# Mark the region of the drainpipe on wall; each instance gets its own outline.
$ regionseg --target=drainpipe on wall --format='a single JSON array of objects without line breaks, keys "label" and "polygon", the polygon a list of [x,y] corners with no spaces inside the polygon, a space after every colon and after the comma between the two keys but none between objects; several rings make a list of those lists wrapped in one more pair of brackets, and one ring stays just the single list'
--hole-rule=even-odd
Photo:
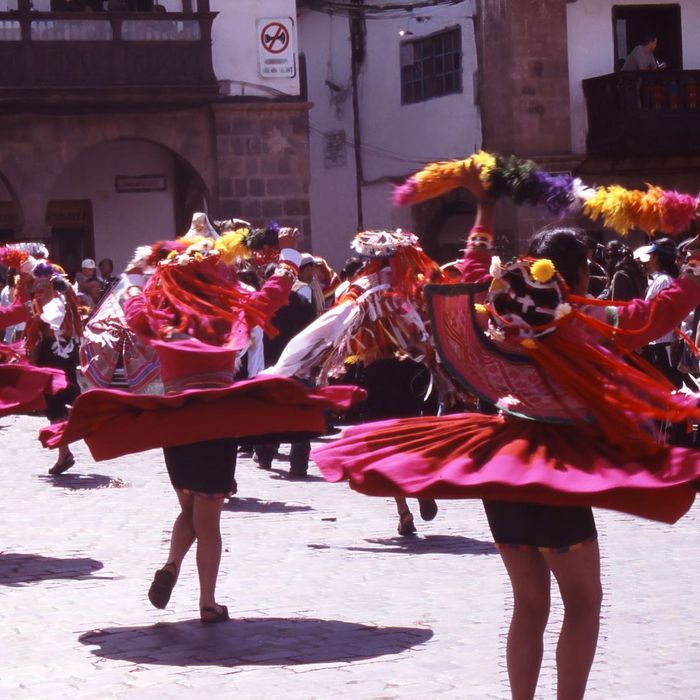
[{"label": "drainpipe on wall", "polygon": [[352,4],[358,6],[349,13],[349,21],[351,48],[351,75],[352,97],[354,153],[355,158],[357,225],[358,232],[364,230],[362,192],[362,186],[364,181],[361,148],[361,136],[360,111],[358,89],[358,79],[366,54],[366,26],[363,17],[363,8],[364,0],[351,0]]}]

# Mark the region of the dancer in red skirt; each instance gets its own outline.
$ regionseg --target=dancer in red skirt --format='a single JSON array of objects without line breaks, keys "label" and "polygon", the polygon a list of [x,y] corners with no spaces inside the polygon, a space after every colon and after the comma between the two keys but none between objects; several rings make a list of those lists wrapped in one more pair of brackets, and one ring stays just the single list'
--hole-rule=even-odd
[{"label": "dancer in red skirt", "polygon": [[475,168],[465,174],[465,183],[482,202],[477,223],[470,236],[462,268],[465,285],[427,289],[435,339],[443,364],[464,387],[501,409],[500,415],[467,414],[387,421],[350,428],[338,442],[316,450],[313,456],[325,477],[332,481],[348,479],[353,488],[368,495],[440,498],[484,498],[488,520],[513,586],[514,610],[508,639],[507,660],[513,698],[534,698],[542,658],[543,636],[550,606],[550,573],[556,578],[566,611],[557,649],[558,699],[583,697],[597,642],[601,599],[600,558],[591,506],[610,508],[670,523],[681,517],[693,504],[700,475],[700,452],[659,444],[654,433],[653,420],[698,420],[697,399],[673,395],[673,387],[631,352],[676,326],[700,301],[700,253],[695,248],[680,277],[652,301],[637,300],[618,306],[598,306],[585,296],[588,278],[586,248],[574,230],[548,229],[534,237],[529,256],[504,266],[491,258],[491,209]]},{"label": "dancer in red skirt", "polygon": [[[23,348],[20,344],[9,345],[0,342],[0,416],[46,410],[48,400],[66,389],[67,383],[64,372],[57,369],[35,367],[27,363]],[[29,289],[32,283],[31,274],[25,272],[20,275],[16,298],[9,307],[0,307],[0,330],[30,320],[32,315],[32,308]],[[0,248],[0,263],[19,268],[28,264],[30,256],[26,252],[18,248],[8,246]]]},{"label": "dancer in red skirt", "polygon": [[136,395],[102,388],[86,392],[75,403],[67,422],[42,432],[42,441],[53,448],[83,438],[97,460],[162,446],[168,473],[180,505],[180,512],[174,523],[167,562],[155,575],[148,596],[154,607],[165,608],[177,580],[183,559],[196,539],[200,592],[199,604],[202,623],[214,623],[229,620],[227,607],[217,602],[215,592],[221,553],[220,517],[224,499],[232,490],[237,444],[240,438],[273,434],[307,435],[325,432],[325,410],[343,410],[363,394],[353,387],[311,391],[295,380],[271,377],[233,383],[236,355],[247,348],[252,326],[267,327],[273,314],[286,303],[297,273],[299,254],[296,250],[297,230],[283,229],[279,232],[280,259],[276,271],[260,292],[251,292],[237,282],[230,253],[240,248],[241,234],[229,233],[216,240],[195,237],[156,244],[148,261],[156,270],[145,288],[136,285],[126,288],[125,314],[130,327],[157,350],[166,396]]}]

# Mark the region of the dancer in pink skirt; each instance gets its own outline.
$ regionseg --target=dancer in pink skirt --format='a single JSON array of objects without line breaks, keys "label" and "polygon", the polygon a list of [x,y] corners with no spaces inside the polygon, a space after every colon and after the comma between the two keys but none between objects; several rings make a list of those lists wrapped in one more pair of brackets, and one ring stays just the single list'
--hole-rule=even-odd
[{"label": "dancer in pink skirt", "polygon": [[601,599],[600,558],[591,506],[609,508],[672,524],[693,504],[700,475],[700,452],[659,444],[652,421],[698,420],[697,399],[678,396],[668,382],[632,352],[676,326],[700,301],[700,253],[695,246],[679,278],[652,301],[637,300],[616,306],[600,306],[585,296],[588,280],[587,249],[575,230],[557,228],[543,231],[533,239],[528,256],[502,266],[491,254],[493,204],[489,202],[474,166],[463,182],[482,202],[476,224],[469,237],[462,267],[464,285],[427,288],[434,336],[444,366],[466,388],[501,409],[498,415],[465,414],[386,421],[349,428],[341,439],[312,453],[324,476],[331,481],[349,480],[351,487],[367,495],[484,499],[488,520],[513,586],[514,610],[508,639],[507,664],[514,699],[534,698],[542,657],[543,635],[550,607],[550,573],[556,578],[566,611],[557,649],[558,698],[569,700],[583,697],[597,642]]}]

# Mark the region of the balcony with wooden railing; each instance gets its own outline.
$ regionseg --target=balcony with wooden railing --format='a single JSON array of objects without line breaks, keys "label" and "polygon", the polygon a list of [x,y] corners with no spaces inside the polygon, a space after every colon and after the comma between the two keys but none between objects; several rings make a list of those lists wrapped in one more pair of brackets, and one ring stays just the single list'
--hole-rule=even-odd
[{"label": "balcony with wooden railing", "polygon": [[83,13],[35,12],[28,9],[0,13],[0,110],[23,108],[42,108],[120,106],[176,104],[181,105],[201,103],[216,97],[218,87],[212,64],[211,31],[216,13],[209,12],[209,2],[200,0],[197,11],[160,14],[124,12]]},{"label": "balcony with wooden railing", "polygon": [[651,155],[700,154],[700,70],[680,71],[622,72],[584,80],[583,85],[588,117],[587,151],[592,155],[615,156],[646,156]]}]

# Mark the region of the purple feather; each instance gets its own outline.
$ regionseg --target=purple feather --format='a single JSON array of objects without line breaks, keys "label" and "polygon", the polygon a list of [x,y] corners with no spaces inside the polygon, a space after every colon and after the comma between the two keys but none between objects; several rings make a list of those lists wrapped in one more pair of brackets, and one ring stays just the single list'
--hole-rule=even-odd
[{"label": "purple feather", "polygon": [[413,177],[409,177],[403,185],[395,187],[393,191],[393,202],[394,206],[398,206],[410,203],[417,191],[418,187],[418,181]]},{"label": "purple feather", "polygon": [[539,203],[543,205],[552,213],[558,216],[565,215],[573,202],[573,177],[569,175],[557,174],[553,174],[543,171],[536,171],[533,175],[540,197]]},{"label": "purple feather", "polygon": [[54,273],[54,269],[52,265],[48,263],[44,262],[40,262],[33,268],[32,272],[35,278],[51,278]]}]

